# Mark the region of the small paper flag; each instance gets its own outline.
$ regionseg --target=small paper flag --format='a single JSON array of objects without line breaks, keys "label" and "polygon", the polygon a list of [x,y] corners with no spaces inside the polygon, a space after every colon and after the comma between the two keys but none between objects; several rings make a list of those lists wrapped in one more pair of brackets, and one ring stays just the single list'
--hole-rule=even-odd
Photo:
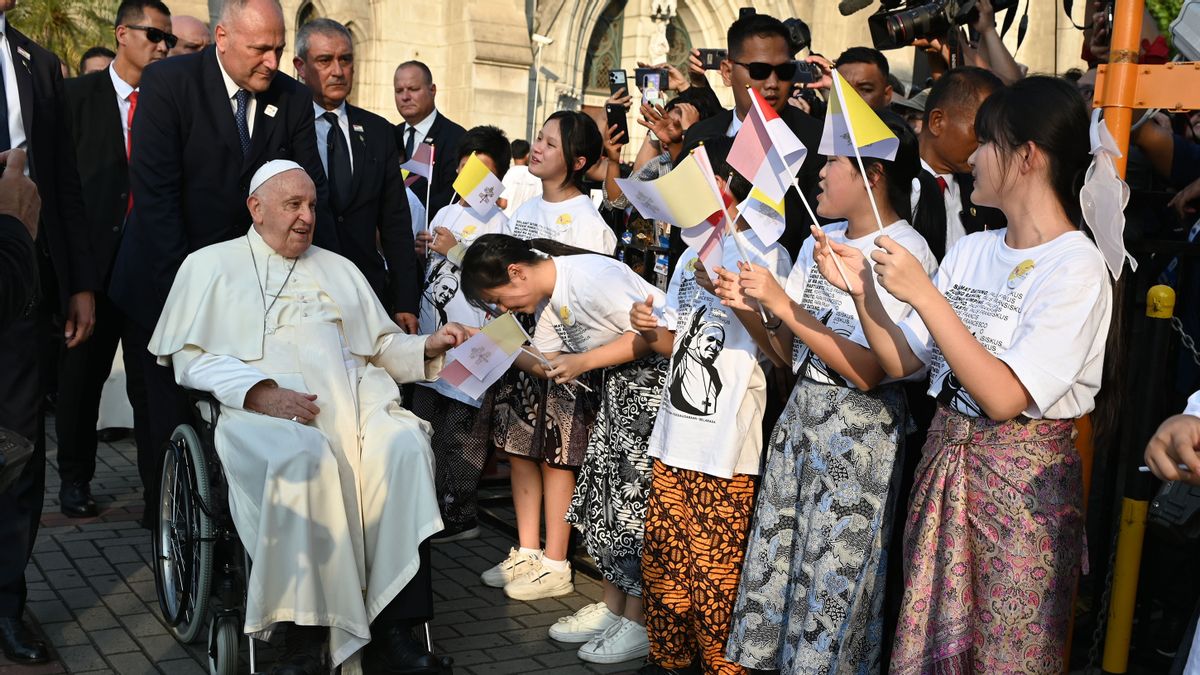
[{"label": "small paper flag", "polygon": [[833,75],[834,85],[827,112],[819,152],[824,155],[850,157],[857,155],[888,160],[894,160],[899,146],[899,140],[876,113],[872,110],[856,91],[835,69]]},{"label": "small paper flag", "polygon": [[504,189],[502,181],[492,173],[476,154],[472,153],[470,157],[459,174],[453,185],[454,189],[474,211],[482,217],[487,217],[495,207],[496,200],[502,193]]}]

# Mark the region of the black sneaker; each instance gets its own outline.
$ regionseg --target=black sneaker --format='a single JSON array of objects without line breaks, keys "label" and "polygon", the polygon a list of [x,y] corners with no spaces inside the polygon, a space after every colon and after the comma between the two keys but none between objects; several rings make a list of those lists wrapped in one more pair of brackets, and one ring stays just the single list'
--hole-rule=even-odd
[{"label": "black sneaker", "polygon": [[439,533],[430,537],[430,542],[434,544],[443,544],[458,541],[478,538],[481,534],[481,530],[477,522],[473,521],[464,525],[448,527]]}]

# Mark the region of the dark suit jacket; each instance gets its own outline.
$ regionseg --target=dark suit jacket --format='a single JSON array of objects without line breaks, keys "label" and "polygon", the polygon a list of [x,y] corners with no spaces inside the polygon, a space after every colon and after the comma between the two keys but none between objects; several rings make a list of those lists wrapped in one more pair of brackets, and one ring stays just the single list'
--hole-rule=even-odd
[{"label": "dark suit jacket", "polygon": [[[389,312],[417,312],[419,301],[419,265],[414,251],[411,215],[399,167],[399,152],[392,140],[392,124],[382,117],[347,104],[353,161],[352,195],[344,208],[332,207],[341,246],[340,253],[351,260],[361,270]],[[341,131],[331,128],[330,133]]]},{"label": "dark suit jacket", "polygon": [[101,282],[106,285],[121,236],[127,209],[129,188],[129,173],[122,122],[110,73],[105,70],[65,81],[67,105],[81,186],[88,240],[93,252],[95,265]]},{"label": "dark suit jacket", "polygon": [[0,214],[0,332],[4,329],[8,323],[22,316],[28,309],[38,287],[38,276],[33,242],[24,225],[15,216]]},{"label": "dark suit jacket", "polygon": [[17,81],[22,117],[25,129],[30,176],[38,188],[42,203],[37,247],[40,251],[48,255],[58,289],[43,288],[43,298],[58,300],[64,308],[69,296],[82,291],[93,291],[99,289],[99,279],[93,262],[84,218],[74,149],[70,139],[60,61],[55,55],[36,44],[9,24],[6,32]]},{"label": "dark suit jacket", "polygon": [[[432,185],[429,189],[429,199],[433,207],[426,203],[427,181],[422,177],[412,184],[412,190],[427,209],[430,223],[439,210],[454,201],[453,183],[457,177],[458,157],[458,148],[465,129],[448,118],[439,110],[434,122],[426,138],[426,142],[433,142],[435,149],[435,160]],[[395,125],[395,137],[402,163],[408,160],[405,150],[404,123]]]},{"label": "dark suit jacket", "polygon": [[961,197],[962,209],[960,213],[960,218],[967,234],[988,230],[1000,229],[1007,226],[1007,221],[1002,211],[995,208],[975,205],[970,198],[973,191],[974,182],[972,174],[955,174],[954,178],[959,187]]},{"label": "dark suit jacket", "polygon": [[318,207],[314,243],[335,252],[340,250],[328,205],[326,179],[316,147],[311,93],[305,86],[278,72],[267,91],[257,95],[250,152],[243,158],[233,113],[213,46],[198,53],[174,57],[150,65],[143,74],[133,128],[130,176],[135,201],[115,261],[110,289],[111,298],[126,315],[149,331],[154,327],[180,264],[188,254],[203,247],[244,235],[252,222],[245,204],[250,179],[261,164],[274,159],[290,159],[302,165],[317,185]]},{"label": "dark suit jacket", "polygon": [[[804,112],[791,106],[785,106],[780,116],[809,151],[797,175],[799,184],[815,211],[816,205],[815,197],[818,191],[819,173],[824,164],[824,158],[816,152],[822,135],[822,123]],[[724,110],[716,115],[696,123],[685,132],[683,149],[677,161],[703,141],[712,160],[723,159],[732,145],[725,134],[733,118],[734,110]],[[779,241],[794,259],[803,241],[809,234],[810,219],[798,195],[793,188],[785,194],[786,228]],[[673,260],[678,257],[676,240],[682,247],[677,228],[672,228],[672,238]]]}]

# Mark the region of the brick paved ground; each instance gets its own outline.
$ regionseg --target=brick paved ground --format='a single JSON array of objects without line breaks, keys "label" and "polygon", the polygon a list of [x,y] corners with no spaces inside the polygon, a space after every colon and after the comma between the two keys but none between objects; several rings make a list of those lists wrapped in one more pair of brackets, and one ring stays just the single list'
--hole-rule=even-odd
[{"label": "brick paved ground", "polygon": [[[93,673],[189,675],[208,672],[207,656],[202,645],[179,645],[159,619],[148,533],[137,526],[142,506],[133,445],[130,440],[101,445],[96,476],[91,485],[102,513],[96,519],[70,520],[58,511],[58,482],[53,426],[51,418],[45,508],[33,559],[27,570],[30,621],[52,647],[57,661],[36,667],[16,666],[0,656],[0,675],[47,675],[61,673]],[[505,556],[512,541],[495,529],[486,529],[482,538],[433,548],[436,618],[431,627],[436,650],[456,658],[456,674],[632,672],[639,663],[596,666],[578,661],[574,647],[549,640],[545,630],[555,619],[600,598],[600,584],[582,574],[576,574],[577,594],[529,603],[508,600],[501,591],[480,585],[478,574]]]}]

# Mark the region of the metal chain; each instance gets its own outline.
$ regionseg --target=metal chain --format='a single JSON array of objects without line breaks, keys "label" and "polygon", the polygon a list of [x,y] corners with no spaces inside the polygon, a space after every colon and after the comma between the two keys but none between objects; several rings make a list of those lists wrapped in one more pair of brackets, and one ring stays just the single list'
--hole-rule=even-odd
[{"label": "metal chain", "polygon": [[1115,560],[1117,552],[1117,543],[1120,530],[1119,519],[1115,526],[1111,544],[1107,575],[1105,581],[1104,591],[1101,598],[1101,604],[1097,611],[1095,627],[1093,633],[1091,645],[1088,652],[1088,661],[1083,671],[1084,675],[1091,675],[1102,671],[1096,666],[1100,658],[1100,647],[1106,628],[1115,567]]},{"label": "metal chain", "polygon": [[1191,353],[1193,360],[1200,367],[1200,352],[1197,348],[1194,339],[1184,331],[1182,323],[1178,317],[1172,317],[1170,321],[1172,328],[1179,333],[1182,344]]}]

